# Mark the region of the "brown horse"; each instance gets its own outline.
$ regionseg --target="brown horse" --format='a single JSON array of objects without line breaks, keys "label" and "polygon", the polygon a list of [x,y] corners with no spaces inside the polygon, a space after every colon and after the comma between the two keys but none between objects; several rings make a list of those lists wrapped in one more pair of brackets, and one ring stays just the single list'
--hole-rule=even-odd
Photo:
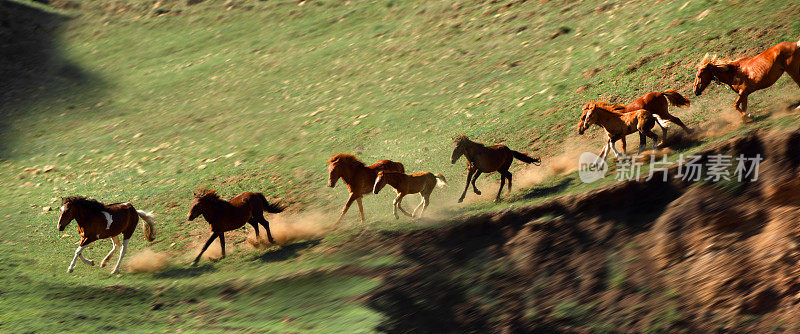
[{"label": "brown horse", "polygon": [[[610,111],[616,112],[621,114],[641,109],[645,109],[656,116],[657,120],[667,120],[676,124],[682,128],[686,133],[691,133],[691,130],[677,117],[669,113],[668,108],[670,105],[680,107],[689,107],[690,101],[674,90],[669,89],[661,92],[651,92],[647,93],[638,99],[626,105],[604,103],[611,106]],[[589,108],[589,102],[583,108],[583,112],[578,126],[579,134],[583,134],[580,130],[583,126],[587,111]],[[661,145],[663,145],[667,135],[666,125],[659,121],[662,130]],[[623,152],[625,144],[624,136],[621,140],[623,144]]]},{"label": "brown horse", "polygon": [[265,228],[269,242],[274,243],[269,227],[269,223],[263,216],[264,211],[271,213],[280,213],[286,208],[282,205],[268,202],[264,195],[260,193],[245,192],[236,196],[229,201],[222,200],[214,190],[202,189],[194,194],[194,199],[187,219],[191,221],[201,215],[210,225],[213,232],[192,264],[196,264],[200,260],[201,256],[215,239],[219,236],[223,259],[225,255],[225,247],[224,232],[238,229],[248,222],[255,230],[256,238],[259,238],[259,224]]},{"label": "brown horse", "polygon": [[733,107],[745,118],[752,118],[751,114],[747,113],[747,97],[754,92],[771,86],[786,72],[800,87],[800,40],[796,43],[786,42],[778,43],[755,57],[743,57],[733,61],[720,60],[715,56],[706,55],[697,66],[696,78],[694,82],[694,93],[699,97],[712,81],[728,85],[738,96]]},{"label": "brown horse", "polygon": [[[638,132],[640,137],[640,145],[638,155],[642,152],[646,143],[645,136],[654,140],[653,147],[654,151],[659,137],[652,132],[652,128],[658,123],[656,118],[652,113],[645,109],[640,109],[635,111],[624,113],[620,113],[614,110],[615,106],[604,102],[590,101],[585,107],[579,125],[579,134],[583,134],[592,124],[596,124],[606,130],[608,137],[608,141],[599,155],[599,160],[604,161],[608,153],[608,149],[611,148],[617,157],[623,156],[626,149],[624,139],[626,135]],[[623,153],[618,152],[613,144],[618,140],[622,140],[623,144]]]},{"label": "brown horse", "polygon": [[[67,270],[70,274],[73,271],[78,257],[85,263],[93,266],[95,261],[86,259],[82,253],[83,249],[93,241],[101,239],[111,238],[113,245],[112,249],[99,265],[103,268],[117,248],[121,248],[119,258],[111,274],[118,274],[120,264],[127,250],[128,242],[135,230],[140,218],[144,221],[143,228],[146,241],[154,241],[155,235],[151,214],[136,209],[129,203],[118,203],[105,205],[95,200],[80,196],[63,197],[58,224],[58,230],[62,232],[73,219],[77,221],[79,232],[81,236],[81,241]],[[118,238],[119,233],[124,236],[121,245]]]},{"label": "brown horse", "polygon": [[[373,191],[376,195],[387,184],[394,188],[398,194],[396,198],[393,202],[393,212],[396,219],[400,219],[397,212],[398,207],[402,213],[413,218],[421,216],[424,210],[428,207],[430,195],[436,186],[443,187],[447,184],[444,175],[437,173],[423,172],[415,173],[410,175],[398,172],[391,172],[379,171],[376,178]],[[404,196],[415,193],[419,193],[422,197],[422,201],[415,209],[411,215],[402,208],[401,203]],[[419,210],[419,215],[416,214]]]},{"label": "brown horse", "polygon": [[337,181],[340,177],[347,186],[350,194],[349,198],[343,209],[341,214],[336,223],[337,224],[341,221],[351,205],[353,201],[357,201],[361,222],[365,224],[365,218],[361,198],[372,191],[378,171],[386,171],[404,173],[404,167],[402,163],[385,160],[381,160],[370,166],[366,166],[363,162],[353,155],[344,153],[339,153],[331,157],[328,161],[328,171],[329,175],[328,186],[332,188],[335,187]]},{"label": "brown horse", "polygon": [[468,170],[467,180],[464,191],[458,201],[462,203],[471,182],[475,194],[481,195],[481,192],[475,187],[475,182],[482,173],[489,173],[497,171],[501,174],[501,182],[495,202],[499,201],[506,178],[508,181],[508,192],[510,192],[512,187],[512,175],[508,170],[514,158],[526,163],[532,163],[538,166],[540,163],[540,158],[532,158],[522,153],[510,149],[504,145],[500,145],[486,146],[481,143],[474,142],[470,140],[465,136],[461,135],[454,138],[455,145],[451,157],[451,163],[454,164],[462,155],[466,157]]}]

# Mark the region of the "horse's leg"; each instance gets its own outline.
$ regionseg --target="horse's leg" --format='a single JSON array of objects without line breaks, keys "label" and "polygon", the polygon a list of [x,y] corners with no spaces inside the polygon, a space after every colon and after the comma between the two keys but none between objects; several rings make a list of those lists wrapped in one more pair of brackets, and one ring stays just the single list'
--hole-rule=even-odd
[{"label": "horse's leg", "polygon": [[621,154],[621,153],[616,150],[615,146],[613,141],[609,144],[614,153],[615,153],[615,157],[619,158],[621,157],[625,157],[624,153]]},{"label": "horse's leg", "polygon": [[113,270],[112,269],[112,274],[117,274],[119,271],[119,267],[123,258],[126,253],[127,249],[127,245],[129,241],[129,239],[123,239],[122,241],[122,245],[119,258]]},{"label": "horse's leg", "polygon": [[224,232],[223,232],[219,234],[219,238],[221,249],[221,258],[224,258],[225,256],[225,245]]},{"label": "horse's leg", "polygon": [[[425,201],[424,197],[422,197],[420,204],[415,208],[411,216],[413,218],[411,219],[418,217],[417,212],[422,209],[423,205],[424,205]],[[423,195],[421,194],[420,194],[421,196]]]},{"label": "horse's leg", "polygon": [[463,200],[469,187],[473,174],[475,171],[475,170],[470,168],[469,170],[468,168],[468,173],[464,190],[458,201],[459,203],[463,202]]},{"label": "horse's leg", "polygon": [[500,200],[500,196],[502,192],[502,190],[505,184],[505,175],[501,173],[500,187],[498,191],[497,195],[495,199],[495,202],[499,202]]},{"label": "horse's leg", "polygon": [[398,210],[398,206],[403,196],[399,191],[397,194],[397,196],[393,201],[392,206],[393,204],[393,213],[396,219],[399,219]]},{"label": "horse's leg", "polygon": [[100,265],[101,267],[105,267],[105,266],[112,255],[117,249],[117,248],[121,246],[120,243],[118,236],[113,236],[111,237],[112,243],[112,249],[107,255],[101,262]]},{"label": "horse's leg", "polygon": [[365,221],[365,217],[363,208],[362,201],[361,197],[360,197],[356,199],[356,200],[358,207],[358,208],[360,215],[361,222],[362,224],[366,223]]},{"label": "horse's leg", "polygon": [[646,144],[646,138],[643,132],[641,131],[639,131],[639,144],[640,142],[639,149],[637,155],[638,157],[643,152]]},{"label": "horse's leg", "polygon": [[404,194],[399,198],[397,208],[405,215],[410,217],[413,215],[409,213],[402,207],[402,201],[405,195],[407,194]]},{"label": "horse's leg", "polygon": [[199,261],[202,255],[214,240],[215,239],[217,238],[217,234],[213,232],[212,233],[212,234],[207,241],[195,259],[193,263],[193,265],[197,264]]},{"label": "horse's leg", "polygon": [[356,198],[356,194],[352,193],[351,194],[340,215],[340,216],[336,222],[337,225],[341,222],[345,214],[348,210],[351,205]]},{"label": "horse's leg", "polygon": [[261,216],[259,220],[259,223],[265,228],[267,235],[268,240],[269,242],[274,244],[276,242],[275,241],[271,233],[269,222]]},{"label": "horse's leg", "polygon": [[255,234],[256,241],[260,239],[259,234],[259,223],[261,223],[257,220],[258,219],[254,217],[250,219],[249,218],[248,223],[254,228]]},{"label": "horse's leg", "polygon": [[511,193],[512,189],[512,173],[508,172],[510,171],[505,171],[505,176],[508,182],[507,188],[507,192],[510,193]]},{"label": "horse's leg", "polygon": [[84,263],[90,265],[90,266],[94,266],[94,261],[92,260],[87,259],[83,256],[82,251],[78,256]]},{"label": "horse's leg", "polygon": [[482,173],[480,170],[477,170],[471,181],[474,193],[480,196],[481,195],[481,191],[478,190],[475,184],[475,183],[478,178]]},{"label": "horse's leg", "polygon": [[604,160],[608,149],[608,143],[606,143],[603,147],[603,148],[593,163],[592,166],[596,166],[600,164],[600,162]]},{"label": "horse's leg", "polygon": [[622,152],[623,156],[627,151],[626,142],[626,136],[622,136],[620,140],[622,145]]},{"label": "horse's leg", "polygon": [[[794,73],[787,71],[786,72],[796,83],[800,88],[800,67],[798,67],[798,71],[795,73]],[[799,105],[794,109],[796,110],[800,110],[800,105]]]},{"label": "horse's leg", "polygon": [[735,102],[735,109],[740,113],[743,118],[748,119],[746,118],[752,119],[753,116],[749,113],[747,113],[748,95],[749,94],[740,93],[740,94]]},{"label": "horse's leg", "polygon": [[657,143],[659,140],[658,136],[651,130],[647,129],[649,130],[645,130],[644,133],[645,135],[653,140],[653,150],[655,151],[657,148]]},{"label": "horse's leg", "polygon": [[81,253],[85,246],[89,243],[90,243],[87,238],[83,237],[81,241],[74,254],[74,256],[68,267],[67,273],[72,273],[74,269],[76,262],[79,257],[81,257]]}]

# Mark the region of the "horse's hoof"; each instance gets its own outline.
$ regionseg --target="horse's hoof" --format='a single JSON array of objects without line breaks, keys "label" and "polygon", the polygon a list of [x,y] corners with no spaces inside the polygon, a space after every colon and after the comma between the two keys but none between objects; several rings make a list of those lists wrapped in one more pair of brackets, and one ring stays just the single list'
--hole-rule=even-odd
[{"label": "horse's hoof", "polygon": [[67,271],[67,273],[72,273],[74,269],[72,268],[68,268]]},{"label": "horse's hoof", "polygon": [[456,202],[461,203],[462,203],[464,198],[461,198]]},{"label": "horse's hoof", "polygon": [[474,192],[475,194],[480,196],[481,195],[481,191],[477,190],[474,190]]},{"label": "horse's hoof", "polygon": [[119,272],[119,270],[115,270],[110,273],[113,275],[120,273]]},{"label": "horse's hoof", "polygon": [[89,260],[89,264],[90,266],[94,266],[95,264],[93,260]]}]

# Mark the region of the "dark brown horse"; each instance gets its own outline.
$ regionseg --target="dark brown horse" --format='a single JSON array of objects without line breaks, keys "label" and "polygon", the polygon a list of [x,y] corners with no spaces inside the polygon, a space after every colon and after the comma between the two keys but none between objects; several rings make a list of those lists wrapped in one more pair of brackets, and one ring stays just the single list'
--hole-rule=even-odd
[{"label": "dark brown horse", "polygon": [[[447,184],[444,176],[439,173],[434,174],[430,172],[420,172],[409,175],[404,173],[379,171],[373,189],[374,193],[378,194],[383,187],[388,184],[397,191],[397,196],[393,203],[393,213],[396,219],[399,219],[398,209],[404,214],[413,218],[421,216],[423,212],[428,206],[430,202],[430,195],[436,186],[443,187]],[[423,199],[411,214],[405,211],[401,204],[403,199],[406,195],[419,193]]]},{"label": "dark brown horse", "polygon": [[351,204],[356,200],[360,214],[361,222],[365,224],[365,218],[361,199],[364,195],[372,192],[376,177],[378,171],[386,171],[404,173],[404,167],[402,163],[385,160],[381,160],[370,166],[366,166],[363,162],[353,155],[344,153],[340,153],[332,156],[328,161],[328,169],[329,175],[328,186],[332,188],[335,187],[337,181],[340,177],[347,186],[350,195],[336,223],[340,223]]},{"label": "dark brown horse", "polygon": [[[611,104],[601,101],[593,101],[584,105],[581,117],[578,126],[579,134],[582,134],[580,130],[583,126],[590,103],[605,103],[613,108],[605,108],[610,111],[622,114],[642,109],[644,109],[655,115],[657,119],[670,121],[676,124],[689,134],[691,130],[677,117],[669,113],[668,108],[670,105],[680,107],[689,107],[690,101],[674,90],[670,89],[660,92],[651,92],[647,93],[638,99],[626,105],[616,104]],[[662,131],[662,135],[660,145],[663,145],[667,135],[666,123],[659,121]],[[624,136],[621,140],[624,152],[625,141]]]},{"label": "dark brown horse", "polygon": [[475,187],[475,182],[482,173],[500,172],[501,176],[501,182],[499,190],[495,200],[496,202],[500,200],[500,196],[506,179],[508,180],[508,192],[511,192],[512,182],[512,175],[508,170],[514,158],[526,163],[532,163],[539,166],[540,158],[532,158],[522,153],[510,149],[504,145],[483,146],[483,144],[471,141],[465,136],[461,135],[454,139],[455,145],[451,157],[451,163],[455,164],[462,155],[466,157],[468,170],[467,180],[464,191],[458,201],[462,203],[471,182],[474,193],[481,196],[481,192]]},{"label": "dark brown horse", "polygon": [[271,213],[280,213],[286,208],[282,205],[268,202],[264,195],[260,193],[245,192],[236,196],[229,201],[222,200],[214,190],[202,189],[194,194],[195,199],[191,204],[188,220],[191,221],[201,215],[210,225],[213,232],[192,264],[196,264],[200,260],[201,256],[215,239],[219,236],[223,259],[225,255],[225,247],[224,232],[237,229],[248,223],[255,229],[256,239],[259,238],[259,224],[265,228],[269,242],[274,243],[269,227],[269,223],[263,216],[264,211]]},{"label": "dark brown horse", "polygon": [[[136,209],[129,203],[118,203],[105,205],[95,200],[80,196],[62,198],[62,203],[58,225],[58,230],[62,232],[73,219],[78,223],[78,230],[82,238],[67,271],[72,273],[78,257],[85,263],[93,266],[95,261],[84,258],[82,251],[87,245],[96,240],[111,238],[113,243],[112,249],[99,265],[103,268],[114,252],[121,247],[119,258],[112,272],[114,274],[118,273],[120,264],[127,250],[128,242],[135,230],[141,217],[143,221],[144,235],[147,241],[154,241],[155,235],[151,214]],[[121,245],[118,237],[119,233],[123,235],[123,239]]]},{"label": "dark brown horse", "polygon": [[738,96],[733,107],[745,118],[752,118],[751,114],[747,113],[747,100],[750,93],[772,86],[785,72],[800,86],[800,40],[796,43],[784,42],[776,44],[760,54],[753,57],[743,57],[733,61],[720,60],[715,56],[706,55],[697,66],[696,78],[694,82],[694,92],[699,97],[712,81],[728,85]]}]

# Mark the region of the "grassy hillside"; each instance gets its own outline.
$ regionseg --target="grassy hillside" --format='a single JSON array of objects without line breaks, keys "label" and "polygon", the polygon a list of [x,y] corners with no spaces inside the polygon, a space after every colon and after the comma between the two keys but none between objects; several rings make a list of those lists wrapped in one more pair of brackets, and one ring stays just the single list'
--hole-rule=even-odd
[{"label": "grassy hillside", "polygon": [[[369,225],[359,226],[355,209],[347,215],[348,226],[319,243],[257,251],[244,247],[242,232],[229,237],[228,259],[191,269],[185,260],[208,231],[203,222],[184,222],[193,190],[203,185],[217,188],[226,198],[241,191],[258,191],[293,202],[293,210],[336,214],[346,199],[344,187],[326,188],[326,159],[334,153],[350,151],[369,163],[382,158],[404,162],[408,171],[428,170],[445,174],[452,185],[433,194],[440,216],[528,204],[543,197],[597,186],[578,185],[573,175],[545,175],[539,184],[527,186],[497,206],[483,202],[462,206],[453,205],[464,182],[464,163],[448,164],[452,137],[462,133],[482,142],[500,143],[541,156],[547,167],[551,158],[570,148],[595,151],[602,145],[600,130],[593,129],[589,138],[576,139],[574,126],[582,103],[593,98],[625,103],[647,92],[675,88],[689,98],[695,63],[708,51],[733,56],[756,53],[779,41],[800,39],[800,22],[795,18],[800,6],[790,1],[635,1],[631,2],[571,1],[351,1],[311,0],[298,7],[294,1],[204,1],[199,3],[132,1],[54,1],[53,7],[33,2],[9,2],[36,14],[38,27],[10,32],[13,48],[31,32],[40,38],[43,55],[35,63],[8,56],[13,80],[3,82],[0,158],[2,275],[0,329],[38,330],[75,329],[163,330],[214,324],[207,330],[298,331],[372,330],[382,316],[353,299],[378,285],[367,271],[397,263],[393,256],[343,246],[349,234],[363,229],[409,229],[417,226],[390,218],[391,192],[364,199]],[[158,241],[148,247],[174,258],[168,269],[154,273],[108,276],[108,271],[79,264],[74,274],[64,273],[77,239],[74,224],[64,233],[55,232],[57,213],[42,208],[59,206],[59,196],[83,194],[107,202],[126,201],[157,214]],[[674,113],[696,128],[729,113],[735,96],[725,88],[712,86],[702,98],[692,98],[693,108]],[[750,109],[763,116],[774,105],[797,98],[799,89],[785,77],[774,88],[752,95]],[[110,242],[99,242],[87,251],[91,259],[105,253]],[[147,246],[138,233],[132,243],[132,254]],[[761,116],[750,127],[768,125],[772,120]],[[484,187],[484,198],[491,199],[491,187]],[[355,272],[340,269],[354,265],[362,268]],[[405,206],[417,204],[413,195]]]}]

